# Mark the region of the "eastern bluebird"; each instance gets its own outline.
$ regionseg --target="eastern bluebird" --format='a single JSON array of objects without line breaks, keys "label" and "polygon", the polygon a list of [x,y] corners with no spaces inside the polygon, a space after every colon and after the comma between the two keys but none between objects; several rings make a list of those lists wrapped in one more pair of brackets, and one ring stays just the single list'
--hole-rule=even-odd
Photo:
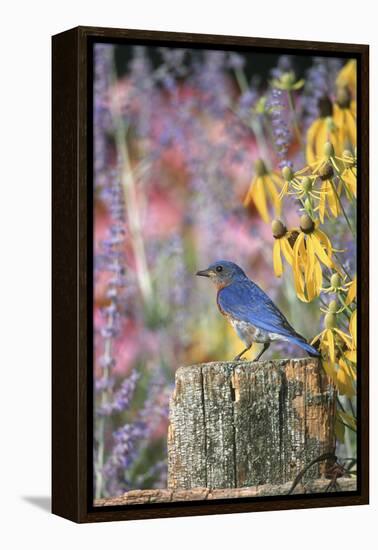
[{"label": "eastern bluebird", "polygon": [[311,356],[320,357],[319,352],[307,342],[305,338],[296,332],[284,316],[262,289],[248,278],[242,269],[233,262],[221,260],[210,265],[206,270],[198,271],[196,275],[210,278],[218,290],[217,295],[217,304],[220,311],[229,321],[247,347],[234,358],[239,361],[243,354],[250,349],[254,342],[265,344],[263,348],[256,358],[257,361],[267,349],[272,341],[277,340],[289,341],[301,347]]}]

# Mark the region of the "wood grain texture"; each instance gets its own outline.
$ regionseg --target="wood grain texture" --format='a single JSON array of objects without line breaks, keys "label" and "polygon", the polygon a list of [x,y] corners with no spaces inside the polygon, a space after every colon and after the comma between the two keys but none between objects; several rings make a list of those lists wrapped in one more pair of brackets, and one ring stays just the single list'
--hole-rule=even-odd
[{"label": "wood grain texture", "polygon": [[[176,387],[170,403],[170,423],[168,433],[168,487],[174,489],[191,489],[196,487],[219,488],[245,487],[264,484],[281,484],[291,480],[311,461],[326,452],[335,452],[334,430],[336,397],[335,388],[317,360],[312,358],[265,362],[243,362],[211,363],[179,368],[176,374]],[[313,466],[306,474],[305,479],[318,479],[323,472],[326,464],[320,463]]]},{"label": "wood grain texture", "polygon": [[[176,502],[205,501],[244,498],[288,495],[291,485],[291,481],[284,484],[278,485],[266,484],[252,487],[221,489],[197,488],[186,490],[174,489],[133,490],[116,497],[95,500],[95,506],[117,506],[131,504],[146,504]],[[325,493],[333,493],[329,489],[329,479],[318,479],[299,484],[292,494],[295,495]],[[356,490],[356,478],[338,478],[337,492],[348,492]]]}]

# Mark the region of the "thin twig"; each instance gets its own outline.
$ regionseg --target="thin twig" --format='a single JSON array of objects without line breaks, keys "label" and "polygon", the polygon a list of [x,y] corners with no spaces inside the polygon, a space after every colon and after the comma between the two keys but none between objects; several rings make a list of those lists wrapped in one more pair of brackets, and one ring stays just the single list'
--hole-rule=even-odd
[{"label": "thin twig", "polygon": [[334,460],[334,463],[336,463],[337,459],[336,455],[333,453],[325,453],[314,459],[307,465],[301,470],[294,480],[288,493],[290,496],[294,490],[297,485],[301,480],[304,475],[311,467],[317,463],[330,459],[330,460]]}]

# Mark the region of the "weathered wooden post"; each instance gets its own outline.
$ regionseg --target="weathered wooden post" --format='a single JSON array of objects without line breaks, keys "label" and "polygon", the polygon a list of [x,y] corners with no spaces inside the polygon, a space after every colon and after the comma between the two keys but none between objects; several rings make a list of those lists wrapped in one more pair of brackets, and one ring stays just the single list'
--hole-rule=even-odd
[{"label": "weathered wooden post", "polygon": [[[175,390],[170,403],[170,422],[168,434],[168,488],[173,489],[250,487],[262,484],[282,484],[292,480],[312,460],[327,452],[335,452],[334,430],[336,394],[333,384],[315,358],[302,359],[259,362],[220,362],[181,367],[177,370]],[[305,479],[318,479],[325,467],[324,462],[314,465],[306,474]]]}]

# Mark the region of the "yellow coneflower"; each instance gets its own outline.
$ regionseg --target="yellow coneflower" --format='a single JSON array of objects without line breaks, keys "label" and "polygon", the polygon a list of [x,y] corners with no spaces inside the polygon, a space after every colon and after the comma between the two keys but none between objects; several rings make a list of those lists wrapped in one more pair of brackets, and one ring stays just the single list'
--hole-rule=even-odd
[{"label": "yellow coneflower", "polygon": [[340,394],[352,397],[355,393],[355,389],[354,382],[356,378],[356,373],[350,362],[353,360],[354,355],[352,337],[345,333],[336,326],[337,314],[341,312],[343,308],[339,309],[337,301],[333,300],[329,305],[328,310],[325,310],[324,325],[325,329],[313,339],[312,345],[319,340],[319,348],[323,355],[323,366],[328,375],[333,379],[338,388]]},{"label": "yellow coneflower", "polygon": [[[289,166],[285,166],[282,170],[282,176],[284,183],[280,195],[280,200],[287,194],[297,194],[296,191],[302,187],[301,183],[304,177],[309,177],[303,175],[310,170],[308,166],[298,171],[294,172],[292,170]],[[291,188],[295,189],[295,192],[290,191]]]},{"label": "yellow coneflower", "polygon": [[327,235],[322,231],[318,227],[307,213],[301,216],[300,221],[300,229],[293,248],[293,272],[295,288],[298,297],[305,302],[309,302],[319,295],[322,289],[322,272],[321,263],[330,269],[338,270],[332,258],[333,251],[331,243]]},{"label": "yellow coneflower", "polygon": [[279,198],[283,183],[279,175],[273,171],[268,171],[267,167],[262,159],[258,159],[255,164],[255,173],[244,201],[244,206],[247,207],[251,204],[255,205],[261,217],[265,222],[269,222],[270,218],[268,206],[267,202],[269,199],[276,215],[279,215],[281,210],[281,202]]},{"label": "yellow coneflower", "polygon": [[336,79],[336,87],[348,87],[353,97],[357,96],[356,95],[357,73],[357,63],[355,59],[353,59],[348,61],[340,71]]},{"label": "yellow coneflower", "polygon": [[[336,316],[342,310],[338,308],[338,303],[334,299],[329,305],[329,307],[324,318],[324,330],[314,337],[311,343],[313,346],[319,339],[319,349],[325,352],[333,365],[336,361],[336,354],[338,342],[346,344],[347,349],[351,349],[352,343],[352,339],[340,329],[336,327]],[[336,341],[336,347],[334,346]]]},{"label": "yellow coneflower", "polygon": [[297,233],[296,231],[288,231],[284,224],[278,219],[272,221],[272,231],[274,239],[273,254],[273,260],[274,272],[277,277],[281,277],[283,272],[282,255],[291,267],[293,263],[293,250],[291,244]]},{"label": "yellow coneflower", "polygon": [[340,215],[341,211],[340,199],[335,184],[333,180],[336,174],[332,165],[331,162],[327,162],[316,172],[322,182],[320,190],[319,209],[319,217],[322,224],[326,213],[328,217],[337,217]]},{"label": "yellow coneflower", "polygon": [[[342,209],[340,197],[343,188],[345,188],[347,196],[351,200],[356,192],[356,160],[353,156],[353,154],[346,150],[343,152],[342,157],[336,155],[332,143],[328,141],[324,143],[322,156],[308,167],[312,170],[313,176],[318,176],[321,180],[326,182],[322,187],[320,191],[320,197],[322,194],[321,215],[324,217],[325,208],[328,201],[331,213],[338,215]],[[338,186],[336,190],[334,178],[337,178]]]},{"label": "yellow coneflower", "polygon": [[306,149],[306,154],[307,162],[310,164],[316,163],[323,153],[324,143],[330,141],[338,154],[341,154],[343,149],[340,139],[341,137],[334,119],[334,107],[331,101],[328,97],[324,97],[319,102],[319,108],[320,114],[318,118],[312,123],[307,132]]},{"label": "yellow coneflower", "polygon": [[334,116],[333,116],[339,136],[339,142],[343,148],[352,146],[355,147],[357,138],[356,121],[356,101],[352,99],[351,94],[348,88],[344,86],[344,87],[338,89],[336,96],[336,99],[334,107]]}]

